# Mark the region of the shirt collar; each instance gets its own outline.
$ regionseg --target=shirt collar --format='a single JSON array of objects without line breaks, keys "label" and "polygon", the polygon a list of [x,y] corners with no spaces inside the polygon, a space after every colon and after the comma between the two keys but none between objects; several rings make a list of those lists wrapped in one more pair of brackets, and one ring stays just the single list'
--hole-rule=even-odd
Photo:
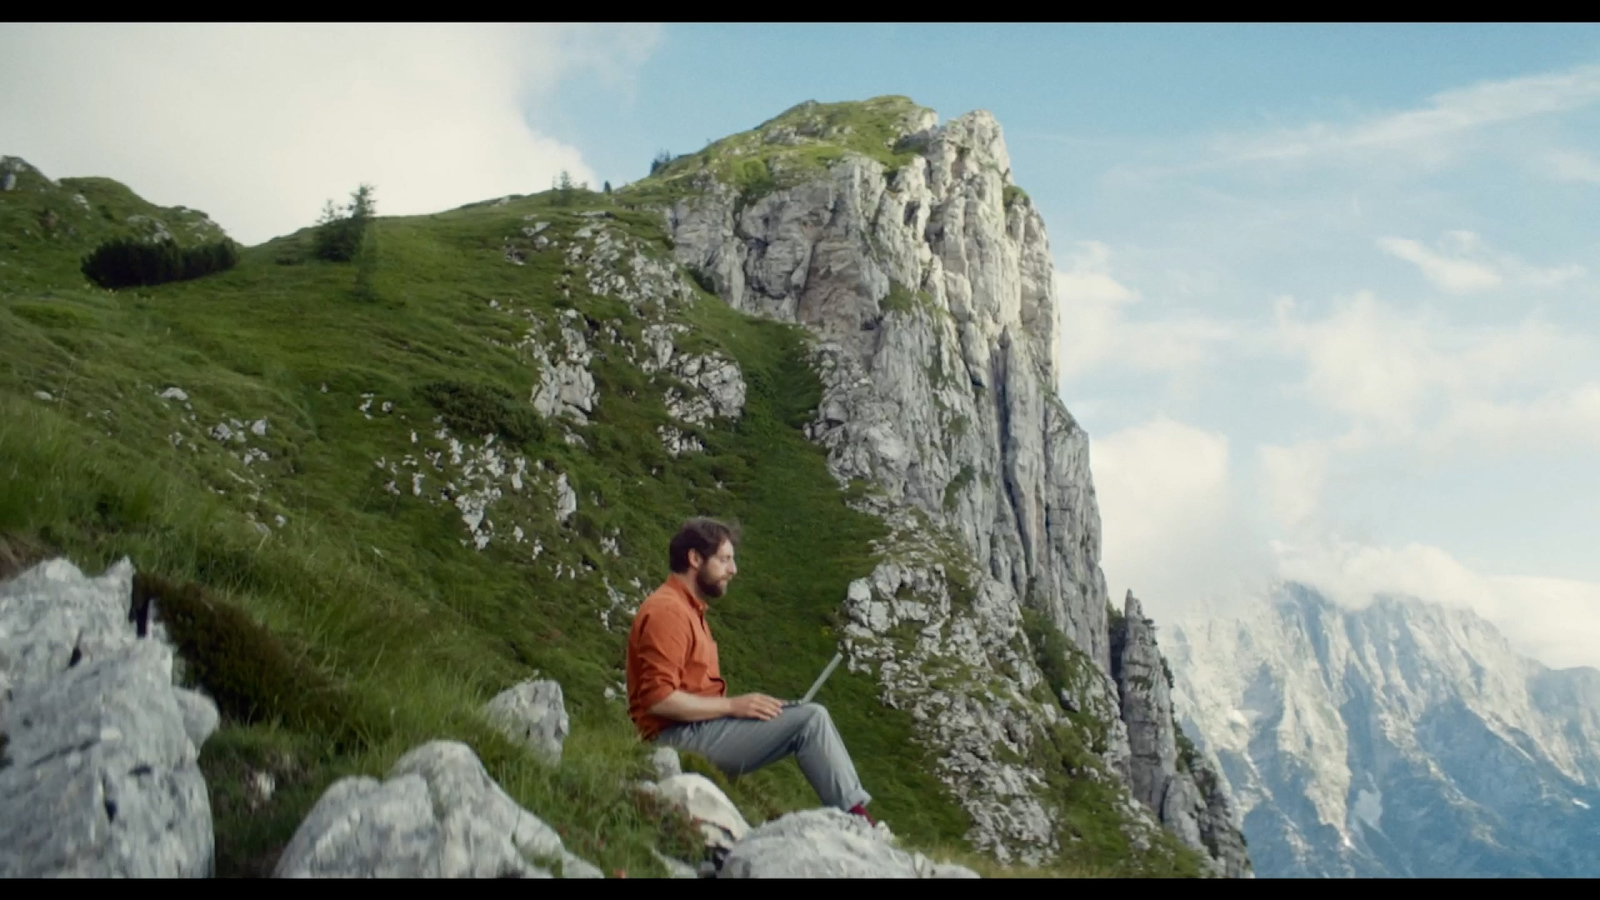
[{"label": "shirt collar", "polygon": [[688,603],[696,613],[703,614],[707,608],[707,604],[695,596],[686,583],[685,577],[674,573],[669,578],[669,584],[675,593]]}]

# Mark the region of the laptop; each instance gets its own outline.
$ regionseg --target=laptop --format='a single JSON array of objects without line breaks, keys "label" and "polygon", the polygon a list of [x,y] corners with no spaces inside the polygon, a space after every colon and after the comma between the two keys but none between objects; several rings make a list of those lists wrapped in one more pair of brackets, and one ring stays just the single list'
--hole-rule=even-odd
[{"label": "laptop", "polygon": [[836,653],[833,658],[803,697],[797,701],[788,701],[783,704],[783,709],[811,702],[824,683],[843,659],[843,653]]}]

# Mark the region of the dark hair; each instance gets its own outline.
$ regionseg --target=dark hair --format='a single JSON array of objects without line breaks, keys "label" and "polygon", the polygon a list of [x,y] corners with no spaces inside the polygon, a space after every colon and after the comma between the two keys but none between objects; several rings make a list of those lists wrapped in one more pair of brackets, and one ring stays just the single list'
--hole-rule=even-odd
[{"label": "dark hair", "polygon": [[737,526],[730,526],[714,519],[694,518],[685,522],[669,543],[669,564],[672,572],[682,574],[689,569],[689,550],[699,552],[703,559],[708,559],[717,553],[725,540],[737,546],[738,542]]}]

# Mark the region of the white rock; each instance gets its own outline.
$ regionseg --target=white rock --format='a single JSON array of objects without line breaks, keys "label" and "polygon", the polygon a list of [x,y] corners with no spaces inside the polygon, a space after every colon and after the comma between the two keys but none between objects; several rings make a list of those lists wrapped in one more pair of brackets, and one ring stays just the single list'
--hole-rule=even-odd
[{"label": "white rock", "polygon": [[198,748],[216,725],[215,709],[206,699],[174,686],[174,658],[160,621],[149,621],[146,639],[130,619],[133,567],[125,558],[97,578],[88,578],[66,559],[45,561],[0,585],[0,733],[6,734],[8,764],[0,765],[0,877],[206,877],[213,869],[213,837],[208,792],[197,762]]},{"label": "white rock", "polygon": [[558,521],[565,523],[577,510],[578,504],[576,493],[569,485],[565,473],[558,474],[556,485],[556,514]]},{"label": "white rock", "polygon": [[565,877],[602,877],[598,869],[567,851],[555,830],[520,807],[492,780],[470,748],[458,742],[434,741],[410,751],[396,763],[385,782],[355,776],[337,781],[320,798],[281,855],[273,877],[409,878],[426,877],[551,877],[544,860],[560,866]]},{"label": "white rock", "polygon": [[732,847],[718,874],[722,878],[978,878],[976,873],[962,866],[936,863],[919,854],[899,850],[881,827],[875,829],[859,817],[839,810],[823,808],[790,813],[756,829]]},{"label": "white rock", "polygon": [[559,683],[552,680],[538,680],[524,682],[497,695],[485,708],[485,714],[503,732],[513,739],[524,744],[553,766],[559,764],[564,740],[569,732],[569,719],[564,707],[564,697]]},{"label": "white rock", "polygon": [[734,804],[705,776],[694,773],[682,773],[659,780],[657,787],[659,794],[685,811],[699,827],[708,847],[727,848],[743,838],[750,830],[747,822]]}]

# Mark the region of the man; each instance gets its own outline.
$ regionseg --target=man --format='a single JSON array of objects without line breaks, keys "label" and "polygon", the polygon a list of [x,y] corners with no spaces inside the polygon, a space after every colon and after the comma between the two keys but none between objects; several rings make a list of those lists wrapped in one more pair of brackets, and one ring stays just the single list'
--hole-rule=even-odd
[{"label": "man", "polygon": [[701,754],[729,776],[752,772],[792,754],[823,804],[852,812],[872,822],[864,807],[872,798],[861,786],[851,760],[825,708],[815,703],[788,705],[763,693],[729,697],[719,669],[717,648],[704,618],[709,600],[720,599],[737,570],[733,555],[736,536],[726,525],[706,518],[687,521],[669,544],[670,577],[639,607],[628,639],[626,667],[630,714],[643,739]]}]

